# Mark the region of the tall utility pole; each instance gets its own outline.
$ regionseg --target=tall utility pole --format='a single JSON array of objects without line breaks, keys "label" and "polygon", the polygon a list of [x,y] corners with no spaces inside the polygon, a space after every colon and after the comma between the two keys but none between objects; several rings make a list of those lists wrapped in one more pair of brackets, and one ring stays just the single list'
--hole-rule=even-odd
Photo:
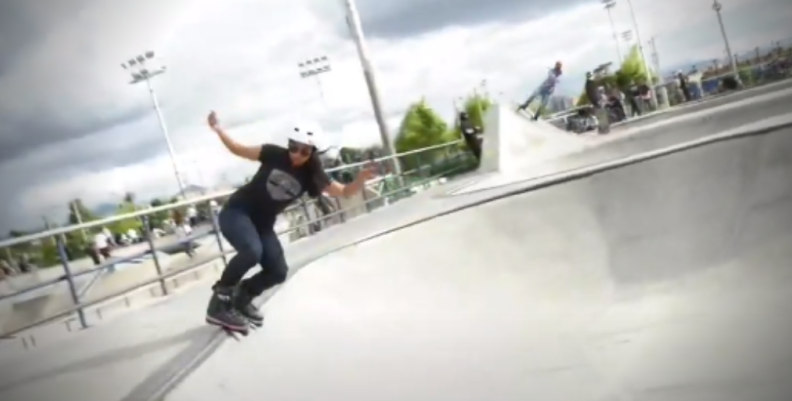
[{"label": "tall utility pole", "polygon": [[621,52],[620,45],[614,22],[612,15],[612,10],[616,5],[616,0],[602,0],[604,7],[607,12],[612,31],[613,38],[616,46],[616,50],[618,58],[620,64],[623,60]]},{"label": "tall utility pole", "polygon": [[717,0],[713,0],[712,10],[716,13],[727,55],[727,57],[731,65],[732,72],[734,76],[738,83],[740,82],[739,71],[736,60],[735,56],[731,49],[721,11],[722,9],[722,4]]},{"label": "tall utility pole", "polygon": [[184,181],[181,175],[175,152],[170,139],[168,129],[161,111],[157,97],[151,82],[153,78],[166,72],[167,68],[161,65],[149,70],[147,63],[152,62],[155,56],[154,51],[148,51],[143,54],[138,55],[121,64],[121,67],[129,73],[132,79],[129,83],[133,85],[141,83],[145,83],[148,89],[153,106],[155,111],[169,152],[174,174],[178,184],[181,197],[186,200],[186,194]]},{"label": "tall utility pole", "polygon": [[656,38],[652,36],[648,42],[652,52],[651,55],[653,63],[655,70],[658,74],[658,77],[660,74],[660,63],[659,54],[657,50],[656,43]]},{"label": "tall utility pole", "polygon": [[633,7],[632,0],[627,0],[633,24],[633,29],[635,33],[638,49],[640,53],[644,67],[648,75],[650,82],[646,83],[652,90],[650,91],[652,104],[656,107],[659,107],[658,99],[654,82],[652,81],[651,70],[647,59],[644,50],[643,42],[641,38],[636,15]]},{"label": "tall utility pole", "polygon": [[[82,225],[83,223],[82,217],[80,211],[78,207],[78,202],[77,200],[73,200],[70,204],[72,211],[72,213],[74,213],[75,218],[78,225]],[[82,228],[80,231],[83,241],[87,242],[88,236],[85,228]]]},{"label": "tall utility pole", "polygon": [[301,78],[306,79],[314,78],[316,82],[322,102],[327,106],[327,105],[321,80],[320,75],[330,72],[331,68],[330,62],[326,56],[322,56],[298,63],[298,67]]},{"label": "tall utility pole", "polygon": [[[394,156],[396,153],[393,146],[380,100],[373,69],[368,55],[368,51],[358,12],[354,0],[343,0],[346,11],[346,22],[356,46],[359,58],[368,89],[372,106],[379,129],[382,143],[385,150],[390,156]],[[399,162],[394,159],[392,165],[393,172],[401,178],[401,166]]]}]

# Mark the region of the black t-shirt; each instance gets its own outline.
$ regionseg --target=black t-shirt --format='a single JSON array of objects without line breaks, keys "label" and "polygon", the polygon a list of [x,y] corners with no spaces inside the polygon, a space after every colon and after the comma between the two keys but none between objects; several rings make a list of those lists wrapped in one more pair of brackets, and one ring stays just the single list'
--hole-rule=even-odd
[{"label": "black t-shirt", "polygon": [[296,167],[291,164],[288,150],[282,147],[274,145],[263,145],[261,149],[260,161],[261,165],[256,173],[249,182],[237,190],[231,197],[228,203],[229,207],[238,207],[247,211],[259,229],[270,228],[274,225],[276,216],[282,212],[293,202],[306,192],[313,197],[318,197],[331,181],[325,172],[319,159],[315,157],[302,166]]},{"label": "black t-shirt", "polygon": [[460,130],[463,136],[467,138],[471,137],[475,137],[476,133],[477,133],[475,127],[471,121],[462,121],[460,124]]}]

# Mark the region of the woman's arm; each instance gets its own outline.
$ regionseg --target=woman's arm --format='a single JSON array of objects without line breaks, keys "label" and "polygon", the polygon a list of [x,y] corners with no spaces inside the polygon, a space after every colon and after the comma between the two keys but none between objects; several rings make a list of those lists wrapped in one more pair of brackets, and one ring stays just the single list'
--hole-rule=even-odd
[{"label": "woman's arm", "polygon": [[241,144],[229,136],[221,127],[215,112],[213,110],[209,115],[207,119],[208,124],[212,130],[216,133],[218,137],[226,148],[233,154],[241,158],[253,161],[260,161],[261,157],[261,151],[262,147],[260,145],[254,146],[249,146]]},{"label": "woman's arm", "polygon": [[377,165],[373,163],[372,164],[362,169],[354,181],[349,184],[344,184],[334,181],[330,181],[323,190],[330,196],[347,198],[363,190],[367,181],[375,177]]}]

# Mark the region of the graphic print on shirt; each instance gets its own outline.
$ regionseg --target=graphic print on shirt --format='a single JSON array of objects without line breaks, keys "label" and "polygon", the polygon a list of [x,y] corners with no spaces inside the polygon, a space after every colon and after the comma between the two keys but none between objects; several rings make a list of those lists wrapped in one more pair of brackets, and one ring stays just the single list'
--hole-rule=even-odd
[{"label": "graphic print on shirt", "polygon": [[268,178],[266,187],[271,199],[275,201],[289,201],[298,197],[302,191],[302,187],[299,181],[295,177],[283,171],[274,168],[270,173]]}]

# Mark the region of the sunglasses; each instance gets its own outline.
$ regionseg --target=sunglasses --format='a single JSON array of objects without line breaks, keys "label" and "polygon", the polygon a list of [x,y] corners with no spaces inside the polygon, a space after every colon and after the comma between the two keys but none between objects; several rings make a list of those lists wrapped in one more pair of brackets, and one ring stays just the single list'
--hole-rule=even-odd
[{"label": "sunglasses", "polygon": [[313,151],[313,146],[301,143],[294,141],[289,141],[288,145],[288,149],[290,153],[298,154],[302,156],[307,157],[311,155]]}]

